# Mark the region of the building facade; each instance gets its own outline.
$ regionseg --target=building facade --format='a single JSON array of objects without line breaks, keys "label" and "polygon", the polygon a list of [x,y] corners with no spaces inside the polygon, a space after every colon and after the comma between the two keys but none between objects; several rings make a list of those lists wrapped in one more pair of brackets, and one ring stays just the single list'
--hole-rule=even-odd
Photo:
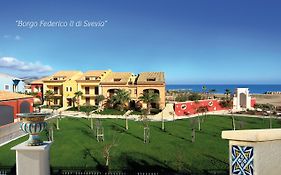
[{"label": "building facade", "polygon": [[18,113],[28,113],[33,112],[33,97],[28,95],[15,93],[6,91],[0,91],[0,127],[18,121],[18,117],[15,115]]},{"label": "building facade", "polygon": [[73,104],[74,93],[77,92],[77,84],[76,79],[77,79],[82,76],[83,73],[79,71],[61,71],[59,72],[58,72],[53,75],[43,79],[43,94],[47,94],[45,93],[50,90],[54,93],[52,103],[50,104],[65,107],[72,106]]},{"label": "building facade", "polygon": [[108,99],[117,92],[118,89],[124,89],[130,92],[131,99],[130,104],[133,105],[139,102],[139,97],[144,93],[148,91],[152,91],[159,94],[160,100],[158,103],[152,104],[151,103],[152,107],[163,108],[165,107],[165,81],[163,72],[143,72],[137,75],[135,75],[129,72],[113,72],[110,70],[96,70],[83,73],[79,71],[62,71],[58,72],[53,75],[48,77],[31,83],[32,91],[35,92],[42,91],[42,97],[49,90],[54,91],[54,98],[51,104],[54,105],[59,105],[63,107],[73,106],[73,99],[75,96],[75,92],[80,91],[83,93],[79,100],[81,105],[87,104],[94,105],[98,105],[97,96],[102,95],[107,99]]},{"label": "building facade", "polygon": [[76,80],[77,84],[77,90],[82,92],[83,94],[81,98],[80,96],[80,100],[81,104],[94,105],[98,105],[98,101],[96,97],[103,94],[100,86],[100,82],[109,74],[111,73],[111,70],[97,70],[95,71],[89,71],[83,74],[80,78]]}]

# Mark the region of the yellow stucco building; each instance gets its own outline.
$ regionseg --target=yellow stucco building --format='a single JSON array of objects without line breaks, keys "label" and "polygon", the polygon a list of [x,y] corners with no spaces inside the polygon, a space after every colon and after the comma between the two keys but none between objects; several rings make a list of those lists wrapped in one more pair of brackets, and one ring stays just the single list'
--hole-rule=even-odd
[{"label": "yellow stucco building", "polygon": [[[159,94],[160,99],[159,103],[152,104],[152,107],[158,107],[163,109],[165,106],[165,83],[164,72],[143,72],[137,75],[135,75],[129,72],[113,72],[110,70],[94,70],[83,73],[79,71],[60,71],[51,76],[44,78],[39,81],[34,81],[34,85],[42,82],[43,92],[43,97],[47,90],[52,90],[54,93],[54,98],[51,104],[66,107],[73,105],[73,97],[75,96],[75,92],[80,91],[84,94],[79,99],[81,105],[87,104],[94,105],[98,105],[96,98],[97,96],[102,95],[107,99],[111,97],[119,89],[124,89],[130,92],[131,101],[129,105],[133,105],[139,102],[139,98],[144,92],[148,91],[152,91]],[[144,108],[146,105],[144,103]]]},{"label": "yellow stucco building", "polygon": [[96,105],[98,105],[98,103],[96,99],[97,96],[102,94],[102,89],[101,91],[100,83],[107,75],[111,73],[111,70],[97,70],[95,71],[89,71],[85,73],[80,77],[76,80],[78,89],[79,92],[80,90],[83,94],[81,98],[80,96],[80,100],[81,104]]},{"label": "yellow stucco building", "polygon": [[111,97],[116,91],[118,89],[124,89],[130,92],[131,102],[132,106],[133,105],[139,101],[139,97],[146,91],[152,91],[159,94],[160,99],[159,104],[152,104],[152,107],[157,107],[164,108],[165,106],[165,84],[164,73],[162,72],[145,72],[141,73],[138,75],[133,75],[132,73],[126,72],[111,72],[108,76],[101,81],[100,84],[102,91],[102,95],[103,95],[107,98]]},{"label": "yellow stucco building", "polygon": [[50,90],[54,92],[54,98],[52,102],[53,105],[59,105],[64,107],[71,106],[72,106],[73,102],[74,93],[77,92],[77,85],[78,87],[76,80],[83,75],[83,73],[79,71],[59,71],[53,75],[43,79],[43,94],[47,93],[45,92],[49,90]]}]

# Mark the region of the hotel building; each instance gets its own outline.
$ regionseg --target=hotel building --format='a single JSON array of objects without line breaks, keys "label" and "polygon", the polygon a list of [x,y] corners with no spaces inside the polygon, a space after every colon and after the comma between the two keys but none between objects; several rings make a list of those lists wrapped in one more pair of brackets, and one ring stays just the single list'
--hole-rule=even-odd
[{"label": "hotel building", "polygon": [[75,92],[80,91],[84,94],[80,98],[80,105],[88,104],[93,105],[98,105],[96,98],[99,95],[103,95],[107,99],[116,93],[118,89],[124,89],[130,92],[131,102],[130,100],[130,105],[134,105],[135,103],[139,102],[139,98],[144,92],[152,91],[159,94],[160,99],[158,103],[153,103],[152,106],[153,107],[165,108],[165,85],[164,72],[143,72],[137,75],[135,75],[129,72],[113,72],[110,70],[94,70],[83,73],[79,71],[62,71],[58,72],[51,76],[35,81],[31,83],[32,89],[33,92],[37,92],[36,86],[43,92],[42,97],[46,91],[51,90],[54,92],[54,99],[51,105],[59,105],[63,107],[68,107],[73,105],[73,97],[75,96]]}]

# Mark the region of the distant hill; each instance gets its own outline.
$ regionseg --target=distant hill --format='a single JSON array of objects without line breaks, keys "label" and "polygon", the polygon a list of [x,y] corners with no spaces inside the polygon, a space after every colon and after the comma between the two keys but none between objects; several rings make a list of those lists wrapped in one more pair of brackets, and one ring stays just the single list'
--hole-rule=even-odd
[{"label": "distant hill", "polygon": [[24,76],[26,77],[21,77],[21,80],[22,78],[25,84],[29,84],[33,81],[46,77],[47,76]]}]

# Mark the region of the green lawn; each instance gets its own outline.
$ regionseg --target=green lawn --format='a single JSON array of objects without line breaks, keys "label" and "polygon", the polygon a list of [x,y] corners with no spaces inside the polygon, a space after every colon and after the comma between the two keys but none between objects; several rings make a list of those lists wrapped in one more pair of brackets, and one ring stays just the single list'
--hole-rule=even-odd
[{"label": "green lawn", "polygon": [[[228,174],[228,140],[221,140],[221,131],[231,129],[231,117],[207,116],[202,125],[202,130],[196,132],[196,143],[191,143],[191,130],[190,119],[180,120],[165,123],[166,131],[161,131],[161,122],[150,122],[150,138],[151,142],[147,144],[143,144],[143,126],[141,122],[129,121],[129,131],[124,131],[125,121],[120,119],[105,119],[101,121],[105,131],[105,141],[98,143],[94,137],[94,133],[90,128],[90,119],[65,118],[60,121],[60,130],[54,133],[55,140],[51,148],[51,165],[54,170],[58,167],[64,167],[90,168],[96,170],[102,170],[105,164],[105,160],[103,157],[103,149],[105,145],[111,143],[113,138],[117,138],[117,144],[111,151],[110,170],[115,171],[130,171],[176,172],[180,171],[195,174],[208,174],[206,173]],[[0,147],[0,166],[13,166],[15,163],[15,152],[10,150],[11,147],[27,139],[27,136],[4,146]],[[270,120],[254,118],[237,117],[237,127],[242,129],[257,128],[268,128]],[[273,128],[281,127],[281,123],[273,119]]]}]

